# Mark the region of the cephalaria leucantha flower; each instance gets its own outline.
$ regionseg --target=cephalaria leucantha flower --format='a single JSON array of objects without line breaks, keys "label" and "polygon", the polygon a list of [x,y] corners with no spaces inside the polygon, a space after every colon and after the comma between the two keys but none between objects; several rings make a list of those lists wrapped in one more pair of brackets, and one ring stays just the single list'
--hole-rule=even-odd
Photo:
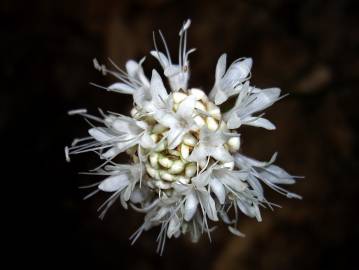
[{"label": "cephalaria leucantha flower", "polygon": [[[226,68],[226,53],[219,58],[216,69],[214,85],[207,96],[205,90],[189,87],[190,70],[188,57],[195,49],[187,49],[187,33],[191,20],[186,20],[179,33],[180,38],[178,60],[172,59],[163,34],[159,33],[165,52],[160,52],[154,35],[154,49],[150,54],[158,60],[163,70],[162,75],[154,69],[148,78],[142,67],[145,57],[138,62],[130,60],[126,63],[125,70],[120,69],[112,62],[115,70],[111,70],[94,59],[94,67],[104,74],[112,74],[118,81],[107,87],[102,87],[109,91],[133,96],[134,105],[130,117],[112,112],[105,113],[100,110],[100,116],[93,116],[84,109],[70,111],[69,114],[83,116],[91,125],[88,137],[74,140],[71,147],[65,147],[66,159],[70,161],[70,156],[86,152],[95,152],[100,160],[100,165],[89,174],[103,175],[102,181],[90,186],[95,189],[87,197],[91,196],[100,191],[110,193],[109,197],[99,208],[101,218],[115,202],[120,202],[126,210],[129,206],[135,210],[144,214],[144,222],[131,237],[132,242],[136,241],[143,231],[159,225],[158,251],[162,253],[166,238],[177,237],[188,232],[195,243],[204,232],[210,237],[213,223],[221,221],[227,225],[230,232],[239,236],[245,236],[238,229],[239,212],[261,221],[260,206],[272,208],[275,204],[268,202],[264,196],[263,183],[272,189],[290,198],[300,198],[300,196],[285,190],[282,185],[294,184],[297,177],[290,174],[274,164],[276,153],[269,162],[258,161],[240,153],[241,143],[239,129],[243,124],[272,130],[276,127],[260,113],[282,97],[278,88],[259,89],[249,84],[252,58],[240,58]],[[220,106],[230,98],[234,98],[235,102],[233,108],[224,111]],[[119,164],[116,158],[121,154],[128,155],[128,164]]]}]

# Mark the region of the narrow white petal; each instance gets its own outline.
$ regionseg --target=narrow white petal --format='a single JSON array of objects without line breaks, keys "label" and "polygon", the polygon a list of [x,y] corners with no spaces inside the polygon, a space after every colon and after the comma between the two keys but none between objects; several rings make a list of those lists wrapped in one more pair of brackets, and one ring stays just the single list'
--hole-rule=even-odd
[{"label": "narrow white petal", "polygon": [[210,186],[213,192],[219,200],[220,204],[224,204],[225,200],[225,190],[223,185],[218,179],[214,178],[212,178],[210,182]]},{"label": "narrow white petal", "polygon": [[200,193],[201,201],[203,207],[209,219],[213,220],[214,221],[218,221],[218,219],[216,207],[215,202],[208,192],[206,191]]},{"label": "narrow white petal", "polygon": [[176,214],[171,218],[171,219],[168,226],[167,235],[170,238],[180,230],[181,224],[180,220]]},{"label": "narrow white petal", "polygon": [[150,86],[151,90],[152,98],[161,100],[162,102],[166,101],[168,96],[166,88],[164,86],[162,79],[156,70],[153,70],[150,84],[152,85]]},{"label": "narrow white petal", "polygon": [[134,88],[124,83],[114,83],[107,88],[111,91],[113,91],[118,92],[124,94],[133,94],[135,90]]},{"label": "narrow white petal", "polygon": [[98,127],[99,128],[92,128],[88,130],[88,133],[96,140],[100,142],[105,142],[110,140],[114,138],[114,136],[110,134],[109,133],[106,129]]},{"label": "narrow white petal", "polygon": [[248,114],[250,114],[261,111],[267,108],[277,101],[280,95],[280,91],[282,91],[278,88],[267,88],[269,89],[264,89],[259,91],[258,93],[253,96],[253,100],[243,111],[243,113]]},{"label": "narrow white petal", "polygon": [[193,192],[192,192],[187,195],[186,200],[184,207],[184,219],[187,221],[191,220],[194,215],[196,212],[198,204],[198,200],[195,193]]},{"label": "narrow white petal", "polygon": [[111,176],[102,181],[98,187],[101,190],[107,192],[113,192],[118,191],[123,189],[127,186],[129,182],[128,177],[126,174],[123,174],[119,175]]},{"label": "narrow white petal", "polygon": [[227,125],[228,128],[231,129],[235,129],[239,128],[242,124],[242,120],[241,119],[238,115],[236,111],[235,111],[233,112],[232,112],[228,118]]},{"label": "narrow white petal", "polygon": [[211,147],[210,154],[212,157],[219,161],[225,162],[229,162],[233,161],[233,157],[223,146],[220,146],[216,147]]},{"label": "narrow white petal", "polygon": [[194,148],[191,154],[188,159],[188,160],[193,161],[199,162],[205,159],[209,154],[209,153],[204,145],[199,144],[198,146]]},{"label": "narrow white petal", "polygon": [[272,130],[276,129],[275,125],[268,120],[264,118],[256,117],[245,117],[247,118],[243,119],[243,124],[251,126],[260,127],[264,128],[268,130]]},{"label": "narrow white petal", "polygon": [[244,234],[237,229],[231,226],[228,226],[228,230],[233,234],[240,237],[245,237],[245,234]]},{"label": "narrow white petal", "polygon": [[177,115],[185,119],[188,118],[192,118],[193,111],[195,107],[197,101],[195,96],[189,96],[185,98],[180,104],[177,111]]},{"label": "narrow white petal", "polygon": [[215,76],[215,78],[216,82],[220,80],[223,76],[225,74],[226,68],[226,62],[227,54],[225,53],[223,54],[222,54],[218,60],[216,67]]},{"label": "narrow white petal", "polygon": [[159,61],[163,68],[164,68],[169,65],[169,61],[165,55],[162,52],[152,51],[150,52],[153,57],[154,57]]},{"label": "narrow white petal", "polygon": [[151,148],[155,147],[155,143],[151,137],[146,131],[141,137],[140,142],[141,146],[148,149]]}]

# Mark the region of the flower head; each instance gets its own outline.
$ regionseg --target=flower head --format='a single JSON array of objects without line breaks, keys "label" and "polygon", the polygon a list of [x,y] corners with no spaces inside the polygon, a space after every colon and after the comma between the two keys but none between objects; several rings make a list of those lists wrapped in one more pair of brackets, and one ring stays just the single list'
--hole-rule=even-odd
[{"label": "flower head", "polygon": [[[176,237],[189,232],[193,241],[197,241],[202,233],[206,233],[209,237],[212,230],[209,223],[222,221],[228,225],[229,231],[238,236],[244,236],[238,229],[239,211],[261,222],[260,206],[276,206],[265,199],[262,183],[289,198],[301,198],[280,186],[295,183],[295,177],[274,164],[276,153],[269,162],[261,162],[239,153],[241,143],[238,129],[243,125],[257,126],[272,130],[276,127],[261,115],[256,115],[280,99],[280,92],[279,88],[260,89],[249,85],[252,58],[242,58],[234,61],[226,71],[226,53],[221,56],[217,65],[214,85],[208,96],[202,89],[188,87],[189,67],[188,55],[195,50],[187,50],[187,32],[190,25],[189,19],[183,25],[179,33],[180,37],[178,63],[173,63],[163,34],[159,32],[166,53],[159,52],[155,38],[155,50],[150,53],[161,63],[164,77],[168,79],[170,89],[167,89],[160,74],[156,70],[152,71],[151,79],[147,78],[142,67],[144,57],[138,62],[130,59],[126,64],[126,71],[121,70],[112,62],[116,70],[111,70],[94,60],[94,66],[104,74],[110,74],[119,80],[105,89],[118,93],[132,95],[134,103],[130,116],[100,111],[100,117],[88,114],[86,110],[76,110],[69,113],[83,116],[93,126],[88,130],[89,136],[75,141],[65,149],[67,160],[72,155],[88,152],[95,152],[103,162],[89,174],[106,176],[101,182],[89,187],[97,187],[87,198],[100,191],[112,194],[99,208],[101,218],[117,200],[127,209],[129,204],[134,210],[145,214],[144,222],[131,238],[134,243],[142,232],[156,226],[160,226],[159,240],[159,251],[162,253],[166,238]],[[237,100],[232,108],[225,112],[218,106],[234,96]],[[129,158],[128,164],[117,164],[116,157],[125,152]],[[229,218],[233,211],[234,218]]]}]

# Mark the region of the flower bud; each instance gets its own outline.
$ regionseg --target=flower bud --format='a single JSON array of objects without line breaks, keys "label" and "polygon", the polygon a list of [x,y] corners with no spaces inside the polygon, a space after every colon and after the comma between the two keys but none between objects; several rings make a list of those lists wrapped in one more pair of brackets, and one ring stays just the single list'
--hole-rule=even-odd
[{"label": "flower bud", "polygon": [[186,145],[186,144],[182,144],[181,143],[180,148],[181,157],[185,160],[189,157],[189,146]]},{"label": "flower bud", "polygon": [[212,117],[206,117],[206,122],[208,129],[214,131],[218,129],[219,125],[217,121]]},{"label": "flower bud", "polygon": [[194,176],[195,175],[197,171],[197,167],[195,163],[191,163],[187,165],[185,169],[185,173],[186,177],[190,178]]},{"label": "flower bud", "polygon": [[156,153],[151,153],[149,157],[150,163],[152,168],[157,169],[159,168],[158,162],[159,154],[155,152]]},{"label": "flower bud", "polygon": [[149,175],[153,178],[156,179],[160,179],[160,176],[158,170],[157,170],[153,168],[148,164],[146,164],[146,170]]},{"label": "flower bud", "polygon": [[183,139],[183,143],[189,146],[193,146],[192,147],[196,145],[198,141],[197,140],[192,134],[188,133],[184,135]]},{"label": "flower bud", "polygon": [[192,95],[195,96],[196,100],[200,100],[204,101],[207,100],[206,94],[201,90],[196,88],[191,88],[189,92],[191,96]]},{"label": "flower bud", "polygon": [[200,127],[201,127],[206,124],[205,120],[199,115],[198,115],[194,117],[194,120],[196,124]]},{"label": "flower bud", "polygon": [[179,103],[183,101],[187,96],[187,95],[181,92],[174,92],[173,95],[173,99],[174,103]]},{"label": "flower bud", "polygon": [[162,170],[159,173],[161,179],[167,181],[174,181],[175,179],[175,177],[173,175],[166,171]]},{"label": "flower bud", "polygon": [[239,150],[240,146],[240,138],[238,137],[234,137],[230,138],[227,142],[228,148],[230,152],[237,152]]},{"label": "flower bud", "polygon": [[171,167],[168,171],[168,172],[172,174],[176,174],[181,173],[184,169],[184,162],[180,160],[175,160],[177,161],[174,161]]},{"label": "flower bud", "polygon": [[172,166],[173,162],[172,160],[165,156],[161,155],[159,155],[158,161],[160,164],[161,165],[166,168],[170,168]]}]

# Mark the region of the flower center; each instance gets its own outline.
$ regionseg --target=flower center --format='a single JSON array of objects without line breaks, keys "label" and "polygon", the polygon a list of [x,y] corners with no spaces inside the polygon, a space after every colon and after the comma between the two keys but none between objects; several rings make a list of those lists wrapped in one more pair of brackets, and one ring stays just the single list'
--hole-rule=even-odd
[{"label": "flower center", "polygon": [[[226,123],[222,120],[222,116],[219,108],[211,102],[202,90],[192,88],[186,92],[175,92],[172,94],[173,102],[173,113],[176,113],[181,103],[189,96],[194,96],[196,100],[195,108],[192,113],[192,118],[196,127],[184,134],[179,145],[173,149],[168,149],[168,137],[169,129],[156,121],[152,118],[140,119],[147,123],[151,128],[151,137],[157,145],[154,149],[142,149],[146,155],[145,166],[149,179],[145,182],[150,188],[164,190],[166,193],[171,191],[174,183],[190,184],[192,178],[198,174],[198,172],[216,160],[211,157],[200,162],[192,162],[189,158],[194,148],[199,145],[200,128],[206,128],[213,131],[220,130],[227,130]],[[235,140],[238,138],[232,138],[223,144],[226,149],[233,152],[238,150],[240,144]],[[178,125],[184,128],[188,127],[187,119],[178,119]],[[234,164],[225,164],[221,164],[231,169]],[[137,112],[137,107],[133,109]]]}]

